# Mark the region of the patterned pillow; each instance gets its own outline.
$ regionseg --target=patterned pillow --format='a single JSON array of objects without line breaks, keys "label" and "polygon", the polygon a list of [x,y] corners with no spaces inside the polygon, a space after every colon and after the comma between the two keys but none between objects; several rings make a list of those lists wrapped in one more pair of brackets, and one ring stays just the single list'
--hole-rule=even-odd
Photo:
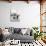
[{"label": "patterned pillow", "polygon": [[13,35],[14,33],[14,27],[9,27],[8,32],[12,33]]},{"label": "patterned pillow", "polygon": [[20,33],[21,29],[19,28],[14,28],[14,33]]}]

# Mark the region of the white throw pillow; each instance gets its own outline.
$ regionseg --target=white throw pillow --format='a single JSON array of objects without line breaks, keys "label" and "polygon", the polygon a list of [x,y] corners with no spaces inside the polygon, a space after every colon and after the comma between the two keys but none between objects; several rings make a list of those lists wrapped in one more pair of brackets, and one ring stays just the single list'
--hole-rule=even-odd
[{"label": "white throw pillow", "polygon": [[21,33],[24,35],[27,31],[27,29],[21,29]]},{"label": "white throw pillow", "polygon": [[10,33],[9,34],[8,29],[3,29],[3,33],[2,31],[3,35],[9,35]]}]

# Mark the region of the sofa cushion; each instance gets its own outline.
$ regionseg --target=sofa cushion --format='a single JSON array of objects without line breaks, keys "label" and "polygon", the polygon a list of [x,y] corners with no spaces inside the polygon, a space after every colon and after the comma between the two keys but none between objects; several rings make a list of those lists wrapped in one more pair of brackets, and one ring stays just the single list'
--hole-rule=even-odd
[{"label": "sofa cushion", "polygon": [[23,35],[15,33],[15,34],[9,36],[9,37],[11,40],[14,39],[16,40],[20,40],[20,42],[32,42],[33,39],[34,41],[34,37],[32,36],[27,35]]},{"label": "sofa cushion", "polygon": [[14,28],[14,33],[20,33],[21,29],[19,28]]},{"label": "sofa cushion", "polygon": [[14,34],[14,27],[9,27],[8,32],[11,32],[9,33]]},{"label": "sofa cushion", "polygon": [[21,32],[24,36],[26,34],[27,30],[28,29],[21,29]]}]

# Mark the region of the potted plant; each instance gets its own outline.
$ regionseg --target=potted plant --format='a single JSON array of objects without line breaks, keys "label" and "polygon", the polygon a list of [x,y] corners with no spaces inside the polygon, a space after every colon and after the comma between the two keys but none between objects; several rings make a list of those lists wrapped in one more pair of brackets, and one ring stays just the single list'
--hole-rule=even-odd
[{"label": "potted plant", "polygon": [[[38,30],[38,27],[32,27],[35,32],[34,32],[34,40],[36,40],[36,38],[38,37],[38,33],[37,30]],[[37,33],[36,32],[37,32]]]},{"label": "potted plant", "polygon": [[34,39],[35,41],[38,37],[41,38],[42,34],[43,33],[38,31],[39,28],[37,27],[32,27],[35,32],[34,35]]}]

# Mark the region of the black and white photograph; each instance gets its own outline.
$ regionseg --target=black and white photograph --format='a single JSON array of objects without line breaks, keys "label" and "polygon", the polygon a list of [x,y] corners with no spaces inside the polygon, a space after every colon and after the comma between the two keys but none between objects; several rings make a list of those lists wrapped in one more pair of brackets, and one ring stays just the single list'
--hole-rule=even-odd
[{"label": "black and white photograph", "polygon": [[10,21],[13,22],[18,22],[19,20],[19,15],[15,12],[12,11],[14,10],[10,10]]}]

